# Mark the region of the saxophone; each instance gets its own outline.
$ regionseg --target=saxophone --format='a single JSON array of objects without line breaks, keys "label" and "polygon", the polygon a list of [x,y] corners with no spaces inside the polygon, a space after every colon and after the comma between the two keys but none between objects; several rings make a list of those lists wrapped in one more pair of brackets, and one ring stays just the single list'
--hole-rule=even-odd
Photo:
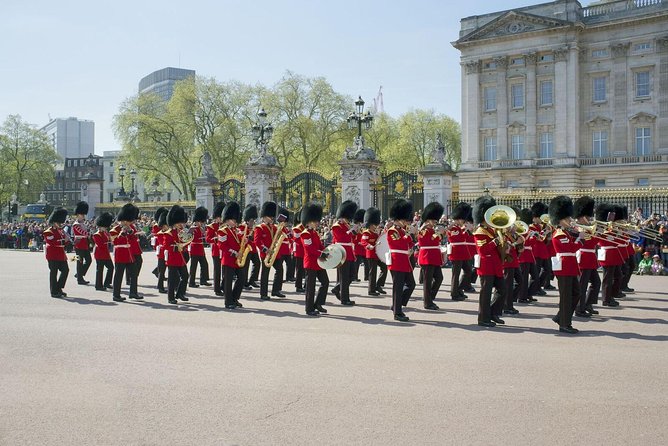
[{"label": "saxophone", "polygon": [[246,263],[247,257],[251,250],[251,248],[248,244],[248,226],[246,226],[244,230],[243,237],[241,241],[239,251],[239,255],[236,261],[238,267],[243,268]]},{"label": "saxophone", "polygon": [[285,223],[281,221],[278,225],[270,246],[266,256],[264,260],[264,265],[268,268],[272,267],[278,255],[282,243],[286,236],[283,230]]}]

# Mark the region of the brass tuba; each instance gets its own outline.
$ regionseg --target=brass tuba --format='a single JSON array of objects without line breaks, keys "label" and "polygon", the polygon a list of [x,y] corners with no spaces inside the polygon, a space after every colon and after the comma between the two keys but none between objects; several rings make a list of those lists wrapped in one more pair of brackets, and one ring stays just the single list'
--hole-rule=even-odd
[{"label": "brass tuba", "polygon": [[516,229],[516,233],[523,236],[529,232],[529,227],[524,221],[520,220],[516,220],[514,223]]},{"label": "brass tuba", "polygon": [[485,222],[496,230],[500,246],[504,246],[505,242],[503,235],[503,230],[513,226],[517,218],[515,211],[510,207],[503,205],[497,205],[491,207],[485,212],[484,217]]},{"label": "brass tuba", "polygon": [[284,239],[285,239],[286,235],[283,231],[284,225],[285,227],[285,222],[282,222],[277,225],[276,231],[273,237],[272,242],[269,248],[266,256],[264,260],[264,265],[268,268],[272,267],[278,255],[281,246]]}]

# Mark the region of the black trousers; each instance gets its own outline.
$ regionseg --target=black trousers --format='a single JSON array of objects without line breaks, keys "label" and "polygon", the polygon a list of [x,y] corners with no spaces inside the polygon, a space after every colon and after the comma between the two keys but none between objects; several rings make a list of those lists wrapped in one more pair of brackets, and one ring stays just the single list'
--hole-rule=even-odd
[{"label": "black trousers", "polygon": [[180,267],[174,266],[168,266],[168,298],[172,300],[179,296],[181,297],[185,296],[186,289],[188,281],[188,270],[185,265]]},{"label": "black trousers", "polygon": [[534,264],[532,263],[520,263],[520,281],[518,289],[516,296],[517,300],[524,302],[524,301],[528,300],[529,294],[528,295],[529,287],[529,278],[530,272]]},{"label": "black trousers", "polygon": [[[279,258],[274,261],[273,267],[275,271],[273,284],[272,285],[272,294],[280,292],[282,290],[283,280],[283,264],[282,259]],[[268,296],[268,286],[269,274],[271,269],[265,266],[263,261],[261,266],[260,283],[260,296]]]},{"label": "black trousers", "polygon": [[252,264],[252,266],[248,281],[248,285],[252,282],[258,282],[261,268],[259,255],[255,250],[249,253],[247,260],[247,264]]},{"label": "black trousers", "polygon": [[228,266],[223,266],[224,275],[225,279],[224,283],[225,305],[227,306],[233,304],[239,300],[245,281],[242,268],[235,268]]},{"label": "black trousers", "polygon": [[610,302],[619,295],[621,282],[621,268],[620,264],[615,266],[603,266],[603,274],[601,288],[602,286],[602,296],[603,302],[608,303]]},{"label": "black trousers", "polygon": [[634,256],[630,256],[625,263],[626,268],[624,270],[624,276],[622,282],[621,289],[624,289],[628,287],[631,278],[633,274],[637,267],[637,263]]},{"label": "black trousers", "polygon": [[589,306],[597,304],[599,292],[601,288],[601,280],[599,277],[598,271],[593,269],[582,269],[579,280],[580,286],[580,290],[579,311],[584,311]]},{"label": "black trousers", "polygon": [[477,268],[476,270],[474,267],[474,260],[472,259],[468,261],[468,262],[472,269],[470,283],[468,284],[464,283],[462,280],[461,285],[466,290],[469,286],[466,285],[471,285],[471,286],[477,282],[478,278]]},{"label": "black trousers", "polygon": [[[96,288],[111,287],[113,286],[113,279],[114,267],[113,263],[111,259],[104,259],[106,260],[96,259],[96,277],[95,286]],[[107,268],[106,275],[103,282],[104,269]]]},{"label": "black trousers", "polygon": [[130,287],[130,295],[134,295],[137,294],[138,281],[138,277],[142,268],[143,260],[141,253],[134,256],[134,262],[130,265],[132,265],[127,271],[126,283],[128,283]]},{"label": "black trousers", "polygon": [[[472,266],[468,260],[451,260],[452,266],[451,288],[450,297],[456,297],[462,294],[462,289],[467,288],[471,284]],[[460,277],[461,271],[465,273]]]},{"label": "black trousers", "polygon": [[350,286],[352,278],[353,270],[355,262],[346,260],[342,265],[338,267],[339,277],[339,282],[334,287],[332,291],[336,294],[336,291],[340,293],[341,302],[346,302],[350,301]]},{"label": "black trousers", "polygon": [[432,305],[443,281],[443,275],[441,266],[429,265],[420,266],[424,272],[423,293],[423,303],[425,307]]},{"label": "black trousers", "polygon": [[295,269],[294,258],[290,255],[286,256],[283,256],[282,258],[284,262],[285,266],[285,280],[288,281],[294,281],[295,279]]},{"label": "black trousers", "polygon": [[504,309],[509,310],[514,308],[513,303],[517,301],[517,297],[519,293],[520,285],[522,278],[522,274],[519,268],[504,268],[504,279],[505,293]]},{"label": "black trousers", "polygon": [[580,283],[577,276],[556,276],[558,285],[559,297],[559,308],[558,317],[560,327],[570,327],[572,324],[572,317],[576,307],[580,298]]},{"label": "black trousers", "polygon": [[76,264],[76,271],[78,282],[82,282],[90,267],[92,262],[91,254],[88,249],[76,249],[75,253],[79,258]]},{"label": "black trousers", "polygon": [[157,268],[158,272],[158,290],[161,291],[165,290],[166,270],[166,261],[165,263],[164,257],[160,257],[159,259],[158,257],[158,264]]},{"label": "black trousers", "polygon": [[[69,267],[67,261],[63,261],[49,260],[48,265],[50,272],[49,280],[50,286],[50,291],[51,295],[56,295],[61,294],[66,283],[69,272]],[[60,275],[57,274],[60,272]]]},{"label": "black trousers", "polygon": [[392,310],[395,316],[404,314],[402,307],[407,305],[414,290],[416,285],[413,272],[407,272],[391,271],[393,281],[392,304]]},{"label": "black trousers", "polygon": [[123,281],[123,277],[126,271],[128,275],[130,275],[133,267],[133,263],[116,263],[114,268],[113,285],[113,297],[117,298],[121,297],[121,288]]},{"label": "black trousers", "polygon": [[[374,258],[369,258],[371,259],[366,259],[367,261],[369,273],[368,280],[368,293],[376,292],[380,289],[385,286],[386,279],[387,275],[387,265]],[[380,269],[380,275],[377,279],[378,269]]]},{"label": "black trousers", "polygon": [[[504,303],[505,303],[505,290],[503,277],[498,277],[494,275],[485,275],[479,276],[480,280],[479,305],[478,322],[490,322],[492,315],[497,316],[501,315]],[[496,291],[498,297],[494,303],[491,302],[492,292],[493,287]]]},{"label": "black trousers", "polygon": [[303,258],[299,257],[294,257],[295,273],[295,289],[304,289],[304,275],[305,273],[303,263]]},{"label": "black trousers", "polygon": [[356,281],[359,281],[359,268],[364,262],[364,258],[360,256],[357,256],[355,262],[354,262],[352,279]]},{"label": "black trousers", "polygon": [[545,281],[548,273],[547,270],[547,264],[551,264],[550,259],[543,259],[535,258],[535,269],[532,269],[531,274],[531,281],[529,287],[529,295],[532,296],[536,295],[539,290],[545,285]]},{"label": "black trousers", "polygon": [[223,290],[222,285],[221,275],[223,270],[223,266],[220,262],[220,257],[213,257],[213,289],[214,293],[219,293]]},{"label": "black trousers", "polygon": [[189,282],[190,286],[194,286],[196,283],[196,278],[197,266],[200,265],[200,284],[208,283],[209,277],[209,269],[208,262],[205,256],[199,256],[191,255],[190,267]]},{"label": "black trousers", "polygon": [[[327,270],[319,270],[305,269],[306,280],[305,305],[305,311],[308,312],[315,310],[325,304],[326,297],[329,285],[329,280]],[[316,284],[316,279],[319,281],[320,285],[316,294],[315,288]]]}]

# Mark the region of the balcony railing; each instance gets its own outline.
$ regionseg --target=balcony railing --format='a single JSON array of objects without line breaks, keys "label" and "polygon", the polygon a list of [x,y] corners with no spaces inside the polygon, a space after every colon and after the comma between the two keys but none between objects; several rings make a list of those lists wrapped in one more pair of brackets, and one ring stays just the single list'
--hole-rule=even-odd
[{"label": "balcony railing", "polygon": [[586,18],[633,10],[665,4],[664,0],[620,0],[597,5],[590,6],[582,8],[582,15]]},{"label": "balcony railing", "polygon": [[570,157],[553,158],[523,159],[518,160],[513,159],[486,161],[479,161],[471,163],[466,163],[461,167],[465,168],[481,169],[506,169],[529,168],[546,168],[560,166],[569,166],[573,167],[590,166],[617,165],[643,164],[650,163],[668,163],[668,154],[655,154],[653,155],[633,155],[619,156],[597,157],[582,157],[578,158]]}]

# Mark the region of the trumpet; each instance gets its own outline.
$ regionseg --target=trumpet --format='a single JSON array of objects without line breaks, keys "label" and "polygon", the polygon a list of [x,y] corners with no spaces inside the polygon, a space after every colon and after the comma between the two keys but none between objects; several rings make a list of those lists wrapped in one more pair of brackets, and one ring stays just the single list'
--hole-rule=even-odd
[{"label": "trumpet", "polygon": [[491,206],[485,213],[484,218],[485,222],[496,230],[496,231],[500,246],[503,247],[505,243],[503,234],[503,230],[513,226],[517,218],[515,211],[510,207],[502,205]]},{"label": "trumpet", "polygon": [[277,227],[273,239],[266,256],[264,260],[264,265],[268,268],[272,267],[278,255],[281,246],[284,239],[285,239],[286,235],[283,231],[284,225],[285,227],[285,222],[280,222]]}]

